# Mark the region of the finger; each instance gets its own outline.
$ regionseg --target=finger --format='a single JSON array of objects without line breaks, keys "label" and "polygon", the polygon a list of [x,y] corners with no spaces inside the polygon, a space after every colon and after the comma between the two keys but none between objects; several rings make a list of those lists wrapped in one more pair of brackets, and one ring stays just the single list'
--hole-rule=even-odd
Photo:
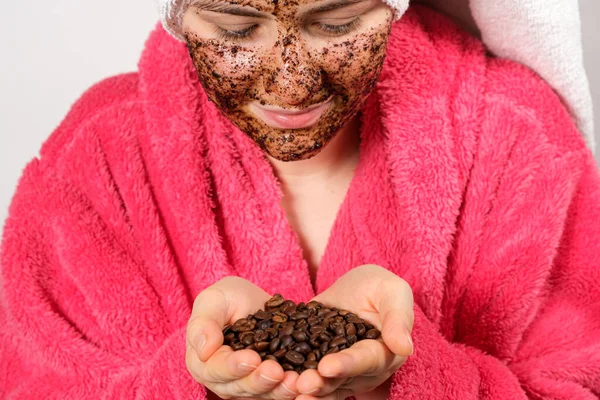
[{"label": "finger", "polygon": [[343,389],[339,389],[332,393],[323,396],[317,397],[313,395],[302,394],[295,399],[297,400],[344,400],[349,397],[354,395],[351,390]]},{"label": "finger", "polygon": [[411,287],[402,279],[398,277],[394,280],[382,280],[378,291],[377,302],[377,308],[380,314],[382,323],[381,331],[384,342],[389,349],[395,354],[401,356],[411,356],[414,350],[411,335],[414,319],[414,302]]},{"label": "finger", "polygon": [[226,383],[243,378],[256,371],[261,363],[259,354],[251,350],[247,350],[233,351],[229,346],[223,346],[205,363],[199,362],[197,365],[197,374],[202,383]]},{"label": "finger", "polygon": [[268,360],[260,364],[258,368],[248,375],[239,379],[215,385],[213,388],[219,395],[224,395],[227,397],[247,397],[262,396],[272,391],[278,387],[283,380],[285,375],[281,366],[276,361]]},{"label": "finger", "polygon": [[188,324],[186,332],[186,341],[197,353],[199,358],[202,362],[206,362],[215,351],[220,348],[223,343],[223,335],[222,330],[227,322],[228,308],[226,300],[222,291],[214,288],[205,290],[198,295],[194,302],[194,310]]},{"label": "finger", "polygon": [[296,383],[298,378],[298,374],[293,371],[287,371],[284,373],[284,377],[280,384],[269,393],[265,396],[274,399],[284,399],[289,400],[297,398],[298,392],[296,387]]},{"label": "finger", "polygon": [[327,378],[343,378],[359,376],[380,376],[396,370],[401,366],[405,358],[394,355],[385,344],[377,340],[363,340],[356,343],[348,349],[338,353],[328,355],[319,362],[318,369],[319,374]]},{"label": "finger", "polygon": [[316,370],[310,369],[303,372],[296,383],[297,388],[299,393],[318,397],[330,394],[339,388],[339,386],[343,384],[346,379],[330,379],[323,376]]}]

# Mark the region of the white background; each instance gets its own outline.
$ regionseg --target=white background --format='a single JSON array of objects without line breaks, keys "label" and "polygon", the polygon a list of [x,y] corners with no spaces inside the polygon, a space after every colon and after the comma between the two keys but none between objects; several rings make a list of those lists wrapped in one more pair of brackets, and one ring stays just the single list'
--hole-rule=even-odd
[{"label": "white background", "polygon": [[[153,0],[62,0],[30,1],[2,0],[4,5],[0,14],[0,39],[1,43],[0,84],[0,226],[2,226],[18,179],[25,164],[36,155],[42,143],[63,118],[73,102],[92,84],[110,75],[135,70],[144,41],[156,22],[157,16]],[[596,105],[596,138],[600,145],[600,23],[600,0],[580,0],[586,64]]]}]

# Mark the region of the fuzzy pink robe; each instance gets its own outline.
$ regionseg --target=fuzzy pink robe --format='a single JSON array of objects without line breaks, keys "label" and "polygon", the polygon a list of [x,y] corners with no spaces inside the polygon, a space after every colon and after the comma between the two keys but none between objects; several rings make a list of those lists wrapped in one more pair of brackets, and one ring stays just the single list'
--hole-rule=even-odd
[{"label": "fuzzy pink robe", "polygon": [[278,292],[297,301],[307,301],[354,266],[376,262],[409,281],[416,296],[415,353],[394,376],[390,399],[597,399],[600,391],[600,176],[589,150],[554,92],[528,69],[504,60],[487,58],[482,46],[441,16],[424,8],[412,8],[394,27],[380,83],[364,108],[361,158],[354,179],[336,221],[313,288],[299,242],[280,205],[282,193],[268,162],[257,147],[220,115],[201,90],[185,47],[157,28],[150,37],[136,73],[108,79],[87,92],[25,170],[5,227],[2,249],[0,399],[204,399],[207,393],[186,371],[184,334],[193,299],[203,289],[229,274],[247,278],[269,292]]}]

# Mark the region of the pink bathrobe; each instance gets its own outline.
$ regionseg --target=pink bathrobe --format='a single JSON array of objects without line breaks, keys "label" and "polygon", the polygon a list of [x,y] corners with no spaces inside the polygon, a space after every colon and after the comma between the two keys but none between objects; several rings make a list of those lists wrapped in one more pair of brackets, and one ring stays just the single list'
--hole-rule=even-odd
[{"label": "pink bathrobe", "polygon": [[591,154],[556,94],[532,72],[514,63],[488,57],[481,44],[429,9],[413,8],[393,27],[385,67],[378,85],[362,111],[361,156],[356,173],[337,217],[313,287],[301,248],[281,206],[282,191],[264,154],[213,107],[202,90],[186,50],[159,27],[150,35],[137,72],[105,80],[86,93],[24,171],[5,227],[2,250],[0,397],[4,399],[206,399],[206,390],[192,379],[185,366],[185,329],[195,295],[224,276],[237,275],[250,280],[270,293],[278,292],[297,301],[307,301],[352,268],[365,263],[381,264],[409,282],[415,294],[414,354],[394,376],[389,399],[597,399],[600,394],[600,175]]}]

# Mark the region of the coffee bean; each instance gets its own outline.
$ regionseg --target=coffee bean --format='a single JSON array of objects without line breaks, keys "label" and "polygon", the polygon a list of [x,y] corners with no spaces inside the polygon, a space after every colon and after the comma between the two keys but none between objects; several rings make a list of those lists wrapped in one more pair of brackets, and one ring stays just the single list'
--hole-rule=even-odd
[{"label": "coffee bean", "polygon": [[259,352],[259,354],[262,360],[264,360],[266,357],[267,356],[267,352],[263,351],[261,352]]},{"label": "coffee bean", "polygon": [[338,346],[343,345],[347,344],[347,340],[345,337],[341,336],[337,336],[336,338],[332,339],[332,341],[328,344],[332,347],[340,347]]},{"label": "coffee bean", "polygon": [[312,348],[309,344],[305,342],[302,342],[300,343],[294,347],[294,351],[298,352],[304,355],[308,355],[312,350]]},{"label": "coffee bean", "polygon": [[259,342],[268,341],[269,337],[269,335],[266,331],[258,330],[256,332],[255,330],[255,334],[254,338],[255,342]]},{"label": "coffee bean", "polygon": [[301,319],[300,321],[299,319],[295,325],[295,327],[298,329],[303,328],[307,329],[309,325],[306,319]]},{"label": "coffee bean", "polygon": [[360,339],[361,338],[365,335],[366,331],[366,327],[362,323],[358,323],[356,327],[357,331],[357,335]]},{"label": "coffee bean", "polygon": [[255,343],[255,346],[256,348],[259,352],[264,351],[269,347],[269,342],[263,341],[261,342]]},{"label": "coffee bean", "polygon": [[256,324],[256,328],[262,330],[266,330],[271,327],[273,323],[271,319],[270,318],[268,319],[264,319],[260,321]]},{"label": "coffee bean", "polygon": [[332,310],[329,308],[321,308],[320,310],[319,308],[317,315],[318,317],[322,317],[326,314],[330,312]]},{"label": "coffee bean", "polygon": [[238,351],[236,350],[241,350],[245,348],[245,345],[239,342],[232,344],[231,347],[232,349]]},{"label": "coffee bean", "polygon": [[235,338],[235,336],[236,336],[234,332],[231,332],[224,336],[224,342],[228,344],[232,342]]},{"label": "coffee bean", "polygon": [[294,367],[290,364],[289,363],[286,363],[282,364],[282,367],[284,371],[294,371]]},{"label": "coffee bean", "polygon": [[293,306],[296,307],[297,305],[291,300],[286,300],[281,304],[281,308]]},{"label": "coffee bean", "polygon": [[255,336],[253,332],[243,332],[247,335],[242,336],[240,341],[245,345],[247,346],[253,344],[254,342],[254,336]]},{"label": "coffee bean", "polygon": [[352,316],[354,317],[347,318],[346,321],[350,323],[359,324],[364,324],[365,322],[364,320],[356,316]]},{"label": "coffee bean", "polygon": [[279,331],[277,329],[273,328],[268,328],[264,330],[270,335],[271,338],[275,338],[278,337]]},{"label": "coffee bean", "polygon": [[365,335],[365,338],[370,339],[377,339],[381,334],[381,332],[379,330],[375,329],[371,329],[367,331]]},{"label": "coffee bean", "polygon": [[272,298],[265,303],[265,307],[268,308],[273,308],[278,307],[283,304],[285,300],[282,295],[278,294],[275,294]]},{"label": "coffee bean", "polygon": [[333,318],[337,316],[339,316],[338,315],[337,311],[331,311],[325,314],[324,314],[323,318],[326,319]]},{"label": "coffee bean", "polygon": [[305,342],[307,339],[308,338],[305,332],[301,331],[295,331],[292,333],[292,337],[298,342]]},{"label": "coffee bean", "polygon": [[308,354],[306,358],[308,362],[309,361],[316,361],[316,356],[314,352],[312,352]]},{"label": "coffee bean", "polygon": [[300,365],[304,363],[305,359],[303,355],[298,352],[291,350],[292,351],[288,351],[284,358],[290,363],[294,365]]},{"label": "coffee bean", "polygon": [[265,360],[270,360],[277,361],[277,359],[274,355],[268,354],[270,355],[266,355]]},{"label": "coffee bean", "polygon": [[332,337],[326,333],[321,333],[319,337],[320,340],[324,342],[328,342],[331,341]]},{"label": "coffee bean", "polygon": [[256,351],[257,350],[255,344],[252,344],[247,346],[246,345],[245,349],[252,350]]},{"label": "coffee bean", "polygon": [[349,345],[351,346],[356,343],[357,339],[356,335],[351,335],[346,337],[347,340]]},{"label": "coffee bean", "polygon": [[321,324],[317,325],[311,326],[310,330],[311,334],[319,334],[325,331],[326,329],[327,328],[323,325],[319,325]]},{"label": "coffee bean", "polygon": [[287,348],[293,341],[293,340],[292,336],[288,335],[282,335],[284,336],[280,336],[281,341],[280,348]]},{"label": "coffee bean", "polygon": [[271,353],[275,353],[279,347],[280,345],[280,338],[275,338],[270,342],[269,346],[269,350]]},{"label": "coffee bean", "polygon": [[287,321],[288,320],[288,316],[286,314],[279,312],[275,312],[272,319],[275,323],[276,322],[282,323]]},{"label": "coffee bean", "polygon": [[261,320],[270,319],[272,316],[273,315],[269,312],[262,310],[258,310],[254,315],[255,318],[259,320]]},{"label": "coffee bean", "polygon": [[318,365],[318,362],[316,361],[307,361],[302,365],[307,369],[317,369]]},{"label": "coffee bean", "polygon": [[344,317],[347,316],[350,312],[347,310],[341,310],[337,313],[340,313],[338,314]]},{"label": "coffee bean", "polygon": [[307,312],[294,312],[290,317],[290,319],[294,320],[294,321],[302,319],[306,319],[309,316]]},{"label": "coffee bean", "polygon": [[357,335],[356,334],[356,326],[352,323],[348,323],[345,327],[345,332],[347,336]]},{"label": "coffee bean", "polygon": [[327,355],[339,352],[339,348],[334,346],[335,347],[332,347],[324,354]]},{"label": "coffee bean", "polygon": [[329,342],[323,342],[320,347],[319,349],[322,354],[326,354],[329,348]]},{"label": "coffee bean", "polygon": [[222,332],[224,336],[228,334],[232,325],[227,325],[223,328]]},{"label": "coffee bean", "polygon": [[340,336],[345,335],[345,330],[344,326],[340,325],[335,325],[333,328],[333,330],[336,336]]},{"label": "coffee bean", "polygon": [[273,353],[273,357],[274,356],[279,359],[284,357],[287,352],[287,349],[283,348]]},{"label": "coffee bean", "polygon": [[289,326],[285,326],[280,332],[280,335],[290,335],[292,334],[294,330],[294,326],[290,325],[287,325]]},{"label": "coffee bean", "polygon": [[316,349],[315,349],[312,354],[314,354],[316,358],[316,361],[320,361],[321,357],[321,353],[320,350]]},{"label": "coffee bean", "polygon": [[287,307],[282,307],[280,308],[281,312],[285,314],[289,317],[290,316],[296,312],[296,306],[289,306]]}]

